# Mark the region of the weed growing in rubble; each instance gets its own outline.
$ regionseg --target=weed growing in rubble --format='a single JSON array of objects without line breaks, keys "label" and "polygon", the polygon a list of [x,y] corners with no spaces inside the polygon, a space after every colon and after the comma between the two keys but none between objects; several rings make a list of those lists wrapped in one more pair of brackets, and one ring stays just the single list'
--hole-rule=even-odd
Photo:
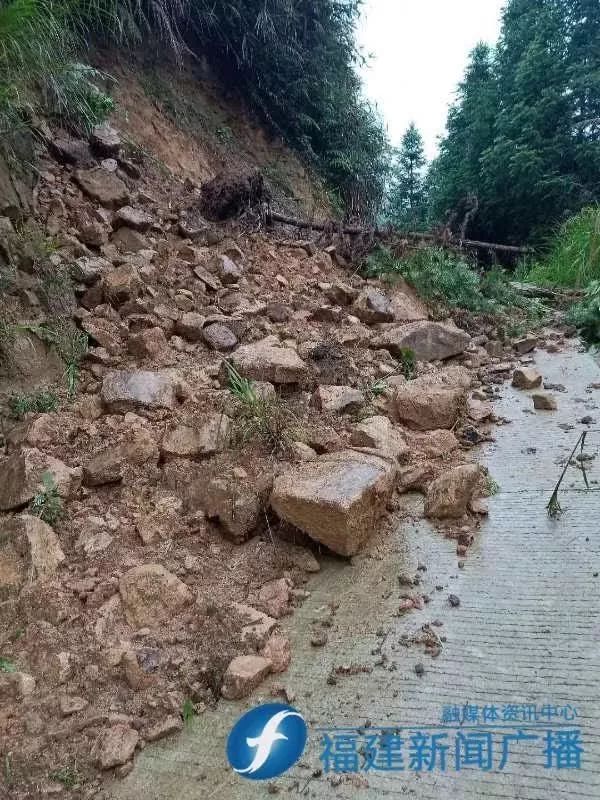
[{"label": "weed growing in rubble", "polygon": [[50,525],[54,525],[63,515],[64,511],[61,499],[59,495],[57,486],[51,473],[47,471],[42,474],[43,489],[35,495],[29,507],[30,513],[38,517],[43,521]]},{"label": "weed growing in rubble", "polygon": [[193,702],[188,698],[183,702],[181,713],[184,723],[189,723],[196,715],[196,709]]},{"label": "weed growing in rubble", "polygon": [[401,351],[400,359],[402,367],[402,373],[407,380],[413,380],[416,376],[417,370],[415,352],[410,348],[402,348]]},{"label": "weed growing in rubble", "polygon": [[67,789],[72,789],[76,786],[81,783],[82,778],[76,766],[65,766],[51,772],[49,778],[52,780],[62,784]]},{"label": "weed growing in rubble", "polygon": [[258,439],[266,442],[273,452],[281,452],[286,450],[290,443],[290,426],[292,419],[291,413],[285,406],[281,398],[276,395],[270,397],[257,392],[253,382],[241,375],[230,362],[224,361],[228,376],[228,385],[231,393],[237,402],[235,423],[239,440],[241,443],[254,439]]},{"label": "weed growing in rubble", "polygon": [[372,383],[367,392],[374,397],[378,397],[384,394],[388,386],[387,382],[383,378],[379,378]]},{"label": "weed growing in rubble", "polygon": [[43,389],[36,392],[28,393],[20,393],[12,395],[9,400],[9,407],[12,414],[15,418],[19,419],[23,418],[25,414],[30,412],[39,413],[44,413],[54,411],[58,408],[58,399],[55,393],[47,389]]},{"label": "weed growing in rubble", "polygon": [[28,326],[29,330],[51,346],[65,365],[64,375],[66,380],[69,396],[73,397],[76,393],[80,364],[88,351],[88,336],[75,326],[72,320],[64,317],[58,317],[57,319],[39,326]]},{"label": "weed growing in rubble", "polygon": [[0,657],[0,673],[12,673],[16,671],[15,665],[8,659],[4,657]]},{"label": "weed growing in rubble", "polygon": [[500,485],[489,475],[488,475],[485,482],[484,492],[485,496],[489,497],[497,495],[500,491]]}]

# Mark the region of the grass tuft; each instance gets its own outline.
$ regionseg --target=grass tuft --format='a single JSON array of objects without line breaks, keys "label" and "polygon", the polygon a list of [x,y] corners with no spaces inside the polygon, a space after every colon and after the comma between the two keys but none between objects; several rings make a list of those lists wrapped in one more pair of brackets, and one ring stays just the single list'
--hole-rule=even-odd
[{"label": "grass tuft", "polygon": [[43,389],[30,393],[20,393],[12,395],[8,401],[10,410],[13,416],[18,419],[22,419],[27,413],[43,413],[55,411],[58,407],[58,399],[55,393],[47,389]]},{"label": "grass tuft", "polygon": [[50,472],[46,471],[42,476],[43,489],[35,495],[29,506],[29,510],[32,515],[37,516],[43,521],[50,525],[54,525],[64,514],[63,506],[54,478]]},{"label": "grass tuft", "polygon": [[290,428],[294,418],[279,396],[267,397],[257,392],[253,382],[241,375],[230,362],[224,361],[228,375],[228,384],[229,390],[237,402],[235,418],[235,425],[239,440],[243,443],[257,438],[267,443],[273,453],[285,452],[291,444]]},{"label": "grass tuft", "polygon": [[564,223],[556,235],[546,258],[532,265],[525,273],[523,277],[526,281],[537,284],[577,289],[585,288],[591,281],[600,281],[600,207],[588,207]]}]

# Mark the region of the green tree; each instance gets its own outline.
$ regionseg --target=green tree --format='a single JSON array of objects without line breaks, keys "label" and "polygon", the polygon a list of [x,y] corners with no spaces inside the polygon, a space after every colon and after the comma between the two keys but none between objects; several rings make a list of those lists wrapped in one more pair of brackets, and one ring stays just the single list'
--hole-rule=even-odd
[{"label": "green tree", "polygon": [[476,48],[448,118],[447,133],[430,174],[433,219],[445,223],[451,214],[460,219],[461,198],[477,196],[478,209],[470,232],[480,238],[519,243],[544,237],[549,229],[585,205],[600,200],[600,4],[595,0],[509,0],[504,12],[501,35],[494,58],[483,44]]},{"label": "green tree", "polygon": [[493,143],[495,121],[498,110],[498,96],[493,59],[493,52],[487,44],[479,43],[472,51],[464,79],[458,88],[456,101],[449,110],[446,135],[441,142],[439,155],[432,164],[428,176],[431,213],[434,220],[446,223],[454,221],[454,228],[460,223],[461,211],[476,201],[479,205],[478,213],[472,217],[468,233],[477,238],[484,238],[491,233],[492,224],[486,212],[482,189],[481,159],[483,154]]},{"label": "green tree", "polygon": [[423,139],[415,124],[411,123],[403,136],[400,147],[394,151],[385,214],[387,220],[396,226],[416,230],[424,226],[426,213],[425,190],[423,168],[426,162],[423,146]]}]

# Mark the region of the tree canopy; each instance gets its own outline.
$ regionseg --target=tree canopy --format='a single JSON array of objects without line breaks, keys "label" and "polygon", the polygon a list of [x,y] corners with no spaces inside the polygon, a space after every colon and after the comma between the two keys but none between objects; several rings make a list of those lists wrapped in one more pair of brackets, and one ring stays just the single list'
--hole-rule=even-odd
[{"label": "tree canopy", "polygon": [[448,117],[447,132],[430,175],[432,215],[442,223],[470,196],[476,196],[479,208],[471,223],[470,235],[499,241],[518,242],[539,238],[549,229],[585,205],[600,199],[600,4],[594,0],[509,0],[504,12],[502,29],[495,53],[482,43],[476,47]]},{"label": "tree canopy", "polygon": [[425,191],[423,169],[426,162],[424,154],[423,139],[415,124],[411,123],[403,136],[400,147],[393,152],[393,158],[390,173],[390,181],[386,201],[385,215],[386,221],[405,229],[418,230],[424,226],[426,214]]}]

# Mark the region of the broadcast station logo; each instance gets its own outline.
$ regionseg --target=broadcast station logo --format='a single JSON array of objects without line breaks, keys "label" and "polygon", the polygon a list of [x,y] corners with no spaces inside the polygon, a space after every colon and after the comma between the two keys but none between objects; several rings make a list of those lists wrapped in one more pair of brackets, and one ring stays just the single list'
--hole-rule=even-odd
[{"label": "broadcast station logo", "polygon": [[234,771],[243,777],[252,780],[268,780],[281,775],[291,768],[301,757],[307,741],[307,725],[302,715],[293,707],[279,703],[271,703],[261,705],[247,712],[236,722],[228,737],[226,751],[228,760]]}]

